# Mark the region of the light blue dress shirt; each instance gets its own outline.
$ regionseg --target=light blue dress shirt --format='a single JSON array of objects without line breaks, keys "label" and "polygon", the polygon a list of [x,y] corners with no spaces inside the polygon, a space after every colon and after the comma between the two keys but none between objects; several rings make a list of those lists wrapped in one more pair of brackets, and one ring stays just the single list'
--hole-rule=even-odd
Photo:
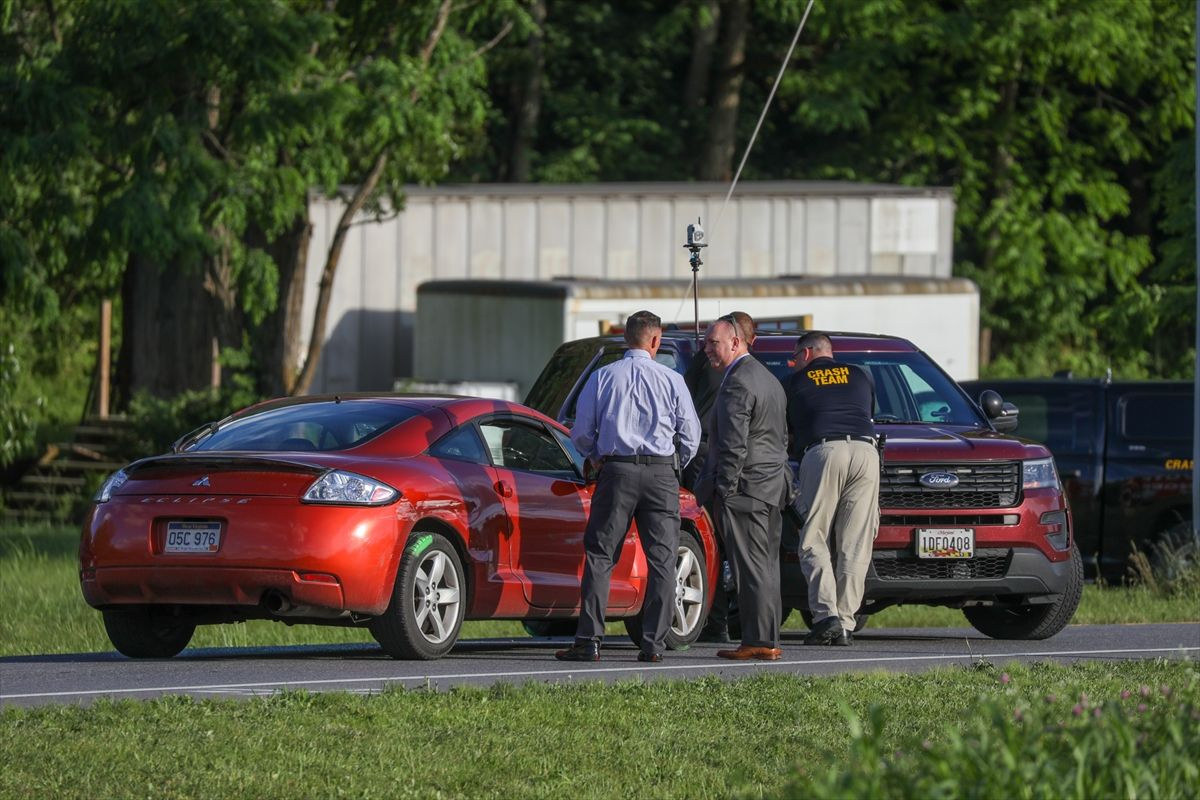
[{"label": "light blue dress shirt", "polygon": [[592,373],[586,382],[577,402],[576,417],[571,433],[572,440],[583,455],[594,460],[608,455],[647,455],[670,456],[675,454],[674,438],[678,433],[680,466],[686,465],[696,454],[700,436],[700,423],[682,375],[653,360],[646,350],[628,349],[622,359]]}]

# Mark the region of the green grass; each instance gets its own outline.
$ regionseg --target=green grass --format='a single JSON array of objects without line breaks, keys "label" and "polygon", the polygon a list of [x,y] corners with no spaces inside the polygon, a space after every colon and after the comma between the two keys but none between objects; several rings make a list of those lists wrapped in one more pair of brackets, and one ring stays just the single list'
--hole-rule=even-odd
[{"label": "green grass", "polygon": [[[99,615],[84,603],[78,586],[76,552],[78,531],[66,528],[30,528],[0,527],[0,591],[5,600],[0,606],[0,656],[112,650]],[[1073,620],[1075,624],[1200,621],[1200,582],[1194,582],[1186,593],[1168,596],[1143,588],[1086,586],[1081,604]],[[367,630],[310,626],[288,626],[277,622],[258,621],[235,625],[201,626],[192,642],[192,647],[218,647],[359,642],[373,641]],[[966,621],[958,610],[919,606],[902,606],[888,609],[871,618],[870,627],[963,627]],[[518,621],[465,622],[462,634],[464,638],[526,635]],[[799,614],[792,614],[784,628],[795,630],[804,628]],[[624,628],[619,624],[610,626],[610,633],[619,635]]]},{"label": "green grass", "polygon": [[[1089,796],[1070,787],[1091,787],[1107,755],[1094,747],[1093,727],[1112,731],[1101,739],[1130,763],[1153,762],[1160,789],[1140,796],[1187,797],[1200,755],[1200,673],[1192,662],[1130,662],[944,669],[919,675],[860,674],[831,677],[762,676],[727,682],[712,678],[690,681],[526,685],[434,692],[394,690],[375,695],[289,693],[245,701],[168,699],[5,711],[0,716],[0,797],[580,797],[857,797],[904,754],[946,752],[951,758],[930,761],[939,767],[943,796],[992,796],[978,788],[1012,785],[1001,796],[1038,796],[1038,785],[1019,782],[1032,766],[1063,778],[1041,796]],[[1063,741],[1067,755],[1061,762],[1040,763],[1041,741]],[[1033,754],[1037,764],[1004,764],[1009,752]],[[929,797],[928,785],[879,795]],[[994,757],[979,758],[980,746],[999,747]],[[1111,723],[1123,715],[1133,721],[1120,728]],[[1076,765],[1071,753],[1091,746]],[[991,770],[990,784],[978,777],[981,769]]]}]

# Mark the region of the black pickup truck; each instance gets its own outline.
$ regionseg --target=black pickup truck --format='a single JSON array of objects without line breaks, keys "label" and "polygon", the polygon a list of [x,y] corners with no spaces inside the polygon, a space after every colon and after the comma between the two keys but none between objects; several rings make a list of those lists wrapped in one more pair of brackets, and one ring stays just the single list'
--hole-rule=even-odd
[{"label": "black pickup truck", "polygon": [[1033,380],[979,380],[960,383],[973,398],[989,388],[1019,408],[1017,435],[1045,444],[1054,456],[1073,516],[1076,537],[1088,574],[1117,582],[1125,575],[1133,546],[1146,553],[1169,533],[1185,535],[1191,515],[1191,485],[1193,465],[1193,384],[1186,381],[1113,381],[1105,379],[1056,378]]}]

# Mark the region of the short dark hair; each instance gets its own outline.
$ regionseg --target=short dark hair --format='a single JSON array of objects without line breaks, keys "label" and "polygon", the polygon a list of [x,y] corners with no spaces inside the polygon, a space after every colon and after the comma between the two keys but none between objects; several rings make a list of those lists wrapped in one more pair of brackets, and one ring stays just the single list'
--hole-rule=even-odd
[{"label": "short dark hair", "polygon": [[796,342],[795,349],[798,352],[804,348],[810,348],[819,353],[823,353],[832,354],[833,351],[831,339],[824,333],[817,331],[811,331],[801,336]]},{"label": "short dark hair", "polygon": [[754,320],[748,313],[741,311],[733,311],[727,315],[734,323],[738,327],[740,338],[748,345],[753,342],[756,337]]},{"label": "short dark hair", "polygon": [[656,331],[661,331],[661,318],[648,310],[641,310],[629,316],[625,324],[624,338],[627,344],[631,346],[642,344]]}]

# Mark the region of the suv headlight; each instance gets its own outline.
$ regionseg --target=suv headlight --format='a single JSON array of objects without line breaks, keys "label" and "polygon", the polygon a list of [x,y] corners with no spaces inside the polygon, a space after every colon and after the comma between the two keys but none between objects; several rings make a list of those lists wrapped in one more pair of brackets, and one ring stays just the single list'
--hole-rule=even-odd
[{"label": "suv headlight", "polygon": [[112,494],[124,484],[128,479],[128,475],[122,470],[118,470],[107,478],[93,497],[93,501],[98,504],[108,502],[111,498]]},{"label": "suv headlight", "polygon": [[398,492],[390,486],[351,472],[335,470],[326,473],[313,483],[303,496],[302,501],[312,503],[362,505],[383,505],[398,497]]},{"label": "suv headlight", "polygon": [[1060,484],[1052,457],[1044,459],[1027,460],[1023,462],[1023,488],[1027,490],[1039,488],[1060,488]]}]

